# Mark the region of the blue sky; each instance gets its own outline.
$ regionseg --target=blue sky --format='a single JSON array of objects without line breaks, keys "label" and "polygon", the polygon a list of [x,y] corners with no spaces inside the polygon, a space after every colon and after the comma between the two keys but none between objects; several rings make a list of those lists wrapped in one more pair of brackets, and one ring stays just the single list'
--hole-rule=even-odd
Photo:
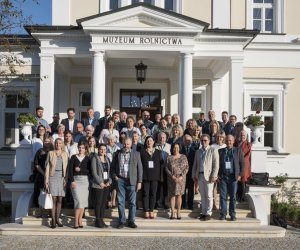
[{"label": "blue sky", "polygon": [[[24,15],[33,17],[32,18],[33,24],[50,25],[51,25],[52,19],[51,21],[52,11],[52,0],[27,0],[21,4]],[[22,28],[14,30],[14,33],[23,34],[27,34],[27,32]]]}]

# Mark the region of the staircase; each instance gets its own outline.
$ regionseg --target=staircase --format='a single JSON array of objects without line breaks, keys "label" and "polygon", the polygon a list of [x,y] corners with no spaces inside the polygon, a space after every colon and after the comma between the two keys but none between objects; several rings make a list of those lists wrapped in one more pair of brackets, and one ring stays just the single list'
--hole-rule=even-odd
[{"label": "staircase", "polygon": [[[193,211],[185,210],[181,211],[182,220],[169,220],[169,210],[155,210],[155,219],[143,219],[143,210],[137,210],[136,219],[137,229],[126,228],[117,230],[116,226],[118,223],[118,213],[117,209],[110,209],[106,210],[105,223],[111,226],[105,229],[101,229],[94,227],[94,211],[90,209],[86,209],[83,221],[84,228],[76,230],[72,228],[74,224],[73,209],[62,209],[62,222],[65,227],[53,229],[49,227],[51,219],[49,217],[49,211],[43,212],[39,209],[30,209],[29,215],[23,218],[23,224],[19,224],[11,223],[0,225],[0,234],[5,235],[54,235],[87,236],[128,236],[167,237],[241,237],[264,238],[285,237],[285,229],[271,226],[261,226],[258,219],[253,218],[252,213],[247,204],[238,204],[237,209],[237,221],[222,221],[218,220],[219,215],[219,211],[214,211],[211,221],[201,221],[197,218],[201,212],[197,205]],[[44,218],[38,216],[43,214]]]}]

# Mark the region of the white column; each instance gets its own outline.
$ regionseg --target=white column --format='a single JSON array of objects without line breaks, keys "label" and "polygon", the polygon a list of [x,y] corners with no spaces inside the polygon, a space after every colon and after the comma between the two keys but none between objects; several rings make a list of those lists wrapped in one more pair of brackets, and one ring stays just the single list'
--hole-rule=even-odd
[{"label": "white column", "polygon": [[39,105],[43,107],[44,107],[44,113],[43,118],[49,122],[51,122],[54,111],[54,88],[55,72],[55,68],[54,55],[52,54],[44,54],[40,53],[40,92]]},{"label": "white column", "polygon": [[221,114],[221,113],[223,110],[222,103],[223,91],[222,87],[223,83],[223,78],[218,78],[220,79],[213,80],[212,83],[212,90],[211,88],[212,96],[212,110],[216,111],[217,119],[221,118],[219,117]]},{"label": "white column", "polygon": [[222,28],[229,29],[230,27],[230,17],[231,7],[230,0],[213,0],[212,3],[212,9],[213,7],[212,14],[213,14],[212,23],[213,28]]},{"label": "white column", "polygon": [[239,121],[243,121],[243,98],[244,94],[243,83],[243,57],[232,57],[231,59],[231,63],[229,73],[230,73],[229,90],[229,113],[237,116],[237,120]]},{"label": "white column", "polygon": [[94,51],[93,56],[92,77],[91,95],[92,99],[92,106],[94,110],[100,112],[100,114],[103,114],[103,112],[105,105],[105,85],[106,79],[105,75],[106,71],[105,66],[105,51]]},{"label": "white column", "polygon": [[181,53],[180,61],[180,77],[181,75],[179,86],[179,90],[178,101],[179,105],[181,105],[180,109],[181,123],[184,124],[188,119],[192,118],[192,101],[193,79],[193,70],[192,65],[193,55],[190,53]]}]

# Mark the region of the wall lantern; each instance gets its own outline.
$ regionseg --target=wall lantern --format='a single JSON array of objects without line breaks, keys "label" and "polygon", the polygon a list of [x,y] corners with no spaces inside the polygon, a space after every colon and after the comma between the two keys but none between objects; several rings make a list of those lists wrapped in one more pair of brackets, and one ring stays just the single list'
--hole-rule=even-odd
[{"label": "wall lantern", "polygon": [[136,80],[140,82],[141,85],[142,83],[142,82],[146,80],[147,65],[144,65],[142,61],[139,64],[135,65],[136,71]]}]

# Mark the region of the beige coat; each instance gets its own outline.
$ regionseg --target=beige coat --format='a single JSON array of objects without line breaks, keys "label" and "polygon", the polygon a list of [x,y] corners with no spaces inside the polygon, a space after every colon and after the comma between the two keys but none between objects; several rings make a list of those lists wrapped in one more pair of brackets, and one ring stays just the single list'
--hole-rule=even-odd
[{"label": "beige coat", "polygon": [[[49,181],[49,176],[54,176],[55,174],[55,168],[57,159],[56,152],[54,151],[49,151],[47,157],[46,162],[45,179],[45,183],[48,183]],[[61,154],[63,162],[63,175],[66,179],[67,173],[68,160],[68,155],[66,152],[62,151],[62,154]]]},{"label": "beige coat", "polygon": [[[219,166],[219,157],[218,150],[213,148],[209,146],[206,153],[204,161],[204,176],[206,181],[211,181],[209,180],[213,177],[217,177],[218,176]],[[201,157],[200,153],[200,149],[196,151],[193,166],[192,172],[192,176],[193,180],[194,178],[198,179],[199,178],[200,168],[200,157]]]}]

